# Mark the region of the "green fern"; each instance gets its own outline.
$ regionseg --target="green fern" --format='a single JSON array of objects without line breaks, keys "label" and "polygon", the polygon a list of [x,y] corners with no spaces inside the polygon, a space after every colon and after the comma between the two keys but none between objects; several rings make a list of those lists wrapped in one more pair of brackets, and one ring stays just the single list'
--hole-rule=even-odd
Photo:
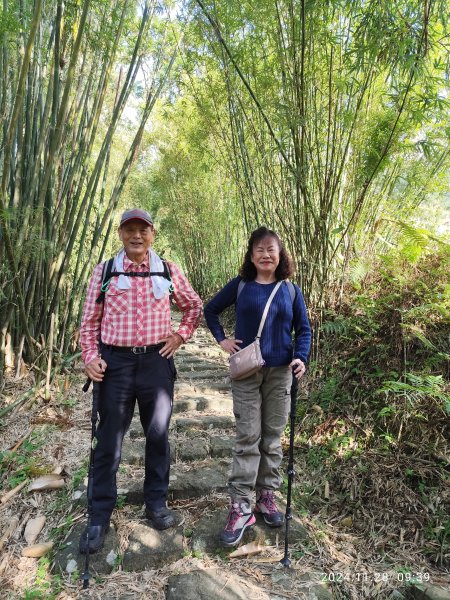
[{"label": "green fern", "polygon": [[348,320],[341,316],[337,316],[334,320],[327,321],[321,324],[321,330],[322,332],[327,335],[342,336],[349,333],[353,328],[352,324]]},{"label": "green fern", "polygon": [[431,350],[437,350],[434,344],[427,338],[422,330],[418,326],[411,324],[402,324],[401,326],[404,333],[406,339],[415,338],[422,342],[425,347]]},{"label": "green fern", "polygon": [[360,259],[355,259],[351,264],[349,271],[350,279],[353,285],[357,285],[362,281],[369,271],[369,266],[365,262]]},{"label": "green fern", "polygon": [[445,388],[445,383],[442,376],[427,375],[423,376],[412,373],[405,373],[403,381],[398,380],[394,381],[392,380],[384,381],[382,387],[377,390],[377,393],[394,394],[401,394],[412,404],[418,401],[432,398],[442,402],[446,411],[449,412],[450,406],[450,398]]},{"label": "green fern", "polygon": [[422,249],[426,247],[429,243],[431,234],[430,232],[423,228],[416,228],[411,225],[406,223],[402,221],[396,221],[402,233],[407,246],[416,246]]}]

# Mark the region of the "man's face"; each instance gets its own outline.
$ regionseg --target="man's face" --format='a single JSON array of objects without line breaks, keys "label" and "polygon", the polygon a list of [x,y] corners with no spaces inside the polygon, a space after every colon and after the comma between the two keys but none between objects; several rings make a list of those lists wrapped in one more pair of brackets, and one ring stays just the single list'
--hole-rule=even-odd
[{"label": "man's face", "polygon": [[119,237],[123,244],[126,253],[129,259],[138,264],[144,260],[148,250],[152,246],[155,236],[155,232],[152,226],[139,219],[132,219],[121,226],[118,230]]}]

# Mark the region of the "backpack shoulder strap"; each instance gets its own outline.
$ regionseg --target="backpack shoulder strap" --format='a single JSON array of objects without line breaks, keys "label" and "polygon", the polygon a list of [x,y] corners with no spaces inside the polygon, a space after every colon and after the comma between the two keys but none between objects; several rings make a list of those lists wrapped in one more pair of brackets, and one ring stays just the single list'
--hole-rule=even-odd
[{"label": "backpack shoulder strap", "polygon": [[294,285],[290,280],[286,281],[286,282],[289,292],[291,299],[292,304],[294,304],[296,297],[297,293]]},{"label": "backpack shoulder strap", "polygon": [[172,301],[174,290],[173,280],[172,279],[170,269],[167,260],[163,259],[161,259],[163,264],[163,270],[164,268],[163,274],[164,272],[163,277],[168,280],[171,284],[169,288],[170,296],[171,301]]},{"label": "backpack shoulder strap", "polygon": [[238,300],[239,296],[241,293],[246,283],[245,281],[241,279],[238,285],[237,292],[236,301]]},{"label": "backpack shoulder strap", "polygon": [[113,263],[115,259],[111,258],[104,262],[102,271],[101,290],[99,295],[96,300],[96,303],[100,304],[104,302],[105,293],[111,277]]}]

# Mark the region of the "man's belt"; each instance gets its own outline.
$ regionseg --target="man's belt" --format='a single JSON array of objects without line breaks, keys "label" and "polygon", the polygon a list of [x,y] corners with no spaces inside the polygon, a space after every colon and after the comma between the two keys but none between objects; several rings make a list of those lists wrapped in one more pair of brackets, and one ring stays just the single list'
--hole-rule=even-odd
[{"label": "man's belt", "polygon": [[159,344],[140,346],[128,347],[103,344],[103,347],[115,352],[120,352],[138,354],[144,354],[153,352],[158,351],[164,347],[164,342]]}]

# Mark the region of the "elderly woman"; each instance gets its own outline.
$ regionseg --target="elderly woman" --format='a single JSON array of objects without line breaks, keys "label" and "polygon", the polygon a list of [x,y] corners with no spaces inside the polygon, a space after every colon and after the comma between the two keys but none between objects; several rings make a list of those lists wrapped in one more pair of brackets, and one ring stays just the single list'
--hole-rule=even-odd
[{"label": "elderly woman", "polygon": [[[282,479],[280,468],[282,459],[281,436],[286,425],[289,411],[292,373],[299,379],[303,376],[310,346],[311,332],[305,304],[300,288],[285,280],[293,274],[292,263],[278,235],[265,227],[260,227],[251,234],[240,275],[228,282],[205,307],[205,317],[209,328],[220,346],[231,355],[252,343],[255,339],[266,304],[277,283],[282,282],[272,299],[260,339],[261,351],[265,364],[259,371],[243,379],[232,381],[233,409],[236,421],[236,435],[232,471],[229,480],[230,507],[225,527],[220,536],[224,545],[233,546],[239,543],[246,528],[254,524],[256,520],[251,508],[253,490],[257,491],[254,513],[259,513],[270,527],[280,527],[285,519],[277,506],[274,492],[279,489]],[[235,303],[236,319],[235,338],[227,338],[219,320],[219,314]]]}]

